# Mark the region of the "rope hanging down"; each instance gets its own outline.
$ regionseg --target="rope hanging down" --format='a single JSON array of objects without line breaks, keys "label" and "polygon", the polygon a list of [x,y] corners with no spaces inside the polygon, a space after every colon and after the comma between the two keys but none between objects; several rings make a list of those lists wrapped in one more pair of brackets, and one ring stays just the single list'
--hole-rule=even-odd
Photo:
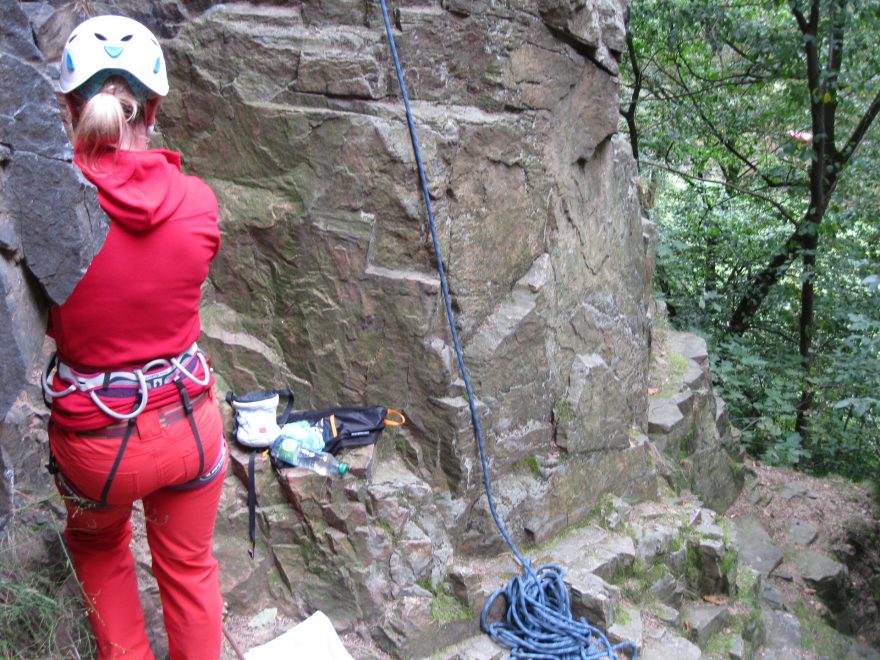
[{"label": "rope hanging down", "polygon": [[[385,0],[380,0],[385,27],[405,108],[410,137],[416,162],[432,238],[445,308],[460,371],[465,385],[474,433],[480,455],[484,486],[490,511],[500,533],[523,569],[522,575],[511,580],[506,589],[500,589],[492,594],[483,609],[480,619],[482,629],[498,643],[512,651],[512,658],[542,660],[588,660],[605,658],[615,660],[617,650],[629,649],[634,660],[637,654],[634,645],[628,642],[613,646],[602,632],[588,623],[586,619],[574,620],[571,615],[569,594],[563,579],[564,572],[559,566],[548,564],[533,570],[530,561],[523,558],[505,528],[496,510],[480,422],[468,373],[465,365],[452,307],[424,168],[408,95]],[[506,599],[508,610],[505,622],[487,622],[488,612],[496,600],[502,594]]]}]

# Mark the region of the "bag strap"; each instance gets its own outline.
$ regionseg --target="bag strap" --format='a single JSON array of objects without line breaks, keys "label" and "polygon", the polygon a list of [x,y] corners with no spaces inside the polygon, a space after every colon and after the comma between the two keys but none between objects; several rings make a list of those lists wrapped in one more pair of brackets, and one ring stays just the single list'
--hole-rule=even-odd
[{"label": "bag strap", "polygon": [[[255,461],[259,450],[250,451],[248,462],[248,481],[247,488],[248,526],[250,545],[248,552],[251,559],[255,559],[256,531],[256,504]],[[267,391],[279,394],[279,398],[286,397],[287,401],[284,411],[277,419],[280,425],[286,420],[294,406],[294,394],[288,386],[281,389]],[[227,391],[225,399],[231,407],[236,398],[232,391]],[[233,415],[233,438],[237,431],[237,416]]]},{"label": "bag strap", "polygon": [[249,535],[251,545],[248,551],[249,556],[253,559],[255,558],[256,530],[256,495],[255,472],[255,462],[257,451],[252,451],[249,456],[248,469],[248,494],[247,498]]},{"label": "bag strap", "polygon": [[294,407],[294,393],[288,388],[286,387],[277,391],[280,397],[287,397],[287,402],[284,411],[277,419],[278,424],[283,426]]}]

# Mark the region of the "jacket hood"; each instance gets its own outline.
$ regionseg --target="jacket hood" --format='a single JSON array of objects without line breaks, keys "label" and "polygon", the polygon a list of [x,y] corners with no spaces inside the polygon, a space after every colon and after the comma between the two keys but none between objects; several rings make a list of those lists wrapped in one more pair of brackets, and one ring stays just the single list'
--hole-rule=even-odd
[{"label": "jacket hood", "polygon": [[181,158],[179,153],[163,149],[140,151],[119,150],[107,153],[87,162],[79,152],[75,154],[74,161],[89,181],[97,187],[100,205],[113,221],[134,232],[146,232],[166,221],[177,210],[187,193],[185,178],[180,176]]}]

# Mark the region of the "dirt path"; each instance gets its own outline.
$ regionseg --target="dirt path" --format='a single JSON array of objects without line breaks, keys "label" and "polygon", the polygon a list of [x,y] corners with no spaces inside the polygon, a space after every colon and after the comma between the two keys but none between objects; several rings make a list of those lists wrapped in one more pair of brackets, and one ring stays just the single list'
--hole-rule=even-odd
[{"label": "dirt path", "polygon": [[[751,462],[750,467],[754,475],[732,507],[725,514],[733,519],[749,515],[758,519],[778,548],[784,553],[790,544],[789,537],[793,523],[800,527],[811,526],[817,533],[811,547],[837,559],[847,565],[853,583],[851,617],[855,637],[880,650],[880,533],[880,501],[865,489],[840,478],[816,478],[790,470]],[[826,615],[824,607],[813,591],[802,582],[794,569],[784,562],[774,573],[773,583],[782,593],[786,602],[796,602],[800,596],[808,606],[821,615]]]}]

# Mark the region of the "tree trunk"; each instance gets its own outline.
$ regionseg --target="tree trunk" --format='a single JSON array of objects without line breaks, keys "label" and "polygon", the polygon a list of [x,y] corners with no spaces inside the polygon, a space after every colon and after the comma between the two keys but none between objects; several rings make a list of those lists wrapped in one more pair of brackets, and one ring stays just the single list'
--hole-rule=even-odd
[{"label": "tree trunk", "polygon": [[636,125],[636,113],[642,85],[642,73],[639,67],[637,55],[632,35],[628,30],[626,36],[627,50],[633,74],[634,84],[632,95],[627,110],[621,113],[625,120],[627,125],[633,156],[636,162],[639,166],[639,152],[638,133]]}]

